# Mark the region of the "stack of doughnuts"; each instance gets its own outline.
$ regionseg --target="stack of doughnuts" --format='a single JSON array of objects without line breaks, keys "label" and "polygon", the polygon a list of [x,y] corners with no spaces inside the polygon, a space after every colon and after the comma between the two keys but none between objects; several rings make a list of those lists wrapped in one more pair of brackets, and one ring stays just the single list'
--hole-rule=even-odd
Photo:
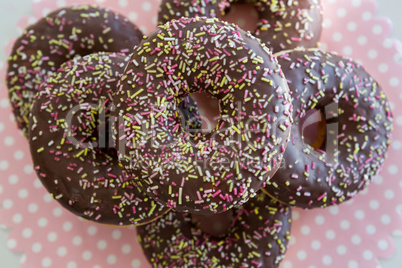
[{"label": "stack of doughnuts", "polygon": [[[34,167],[39,179],[54,199],[70,212],[91,221],[112,226],[137,226],[138,240],[147,258],[154,267],[277,267],[285,255],[290,235],[292,206],[310,209],[340,204],[353,197],[368,185],[381,168],[391,141],[392,112],[384,91],[369,73],[352,59],[315,48],[321,33],[322,12],[319,0],[301,1],[214,0],[162,0],[159,10],[159,26],[147,36],[143,36],[136,26],[122,16],[102,7],[84,5],[56,10],[25,30],[12,49],[7,75],[10,100],[18,127],[28,139]],[[203,92],[219,101],[220,118],[214,130],[207,133],[201,132],[202,120],[191,94]],[[260,21],[252,34],[235,25],[221,20],[234,4],[249,4],[256,8]],[[305,136],[306,118],[312,110],[322,117],[318,138],[310,144]],[[199,219],[216,220],[228,214],[228,228],[218,233],[205,230]]]}]

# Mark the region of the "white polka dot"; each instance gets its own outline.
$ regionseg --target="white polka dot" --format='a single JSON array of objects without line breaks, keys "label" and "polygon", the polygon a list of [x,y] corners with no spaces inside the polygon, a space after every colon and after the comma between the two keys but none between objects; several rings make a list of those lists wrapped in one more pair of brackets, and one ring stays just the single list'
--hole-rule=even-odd
[{"label": "white polka dot", "polygon": [[7,136],[4,140],[5,145],[10,146],[12,146],[14,143],[14,138],[10,136]]},{"label": "white polka dot", "polygon": [[26,199],[28,196],[28,190],[26,189],[20,189],[18,192],[18,197],[22,199]]},{"label": "white polka dot", "polygon": [[115,264],[117,260],[117,259],[115,255],[112,254],[108,256],[107,259],[107,263],[111,265]]},{"label": "white polka dot", "polygon": [[389,215],[385,214],[383,216],[382,214],[381,221],[384,225],[387,225],[391,223],[391,217]]},{"label": "white polka dot", "polygon": [[301,232],[303,235],[307,235],[310,234],[310,227],[306,225],[305,225],[301,227]]},{"label": "white polka dot", "polygon": [[21,214],[17,213],[18,214],[14,214],[12,218],[13,222],[13,223],[18,224],[22,222],[23,218],[23,216]]},{"label": "white polka dot", "polygon": [[135,259],[131,262],[131,266],[134,268],[138,268],[141,267],[141,261],[137,259]]},{"label": "white polka dot", "polygon": [[362,13],[362,16],[363,20],[369,20],[373,17],[372,16],[371,12],[367,11],[366,11]]},{"label": "white polka dot", "polygon": [[359,245],[360,244],[362,240],[360,236],[358,235],[353,235],[351,239],[352,243],[356,245]]},{"label": "white polka dot", "polygon": [[335,42],[340,42],[342,39],[343,38],[342,33],[338,32],[337,32],[335,33],[334,33],[332,37]]},{"label": "white polka dot", "polygon": [[357,41],[359,45],[365,45],[367,42],[367,37],[362,35],[358,37]]},{"label": "white polka dot", "polygon": [[390,189],[384,192],[386,193],[384,194],[385,198],[390,200],[394,198],[395,196],[395,194],[393,190]]},{"label": "white polka dot", "polygon": [[122,252],[125,254],[129,254],[131,251],[131,246],[128,244],[126,244],[122,246]]},{"label": "white polka dot", "polygon": [[63,213],[63,209],[61,207],[57,207],[53,209],[53,215],[56,217],[60,217]]},{"label": "white polka dot", "polygon": [[323,51],[327,51],[328,49],[328,44],[324,42],[321,42],[319,48],[319,49]]},{"label": "white polka dot", "polygon": [[100,240],[99,242],[98,240],[97,247],[99,250],[105,250],[107,246],[107,242],[104,240]]},{"label": "white polka dot", "polygon": [[119,6],[122,7],[126,7],[128,4],[128,0],[119,0]]},{"label": "white polka dot", "polygon": [[379,25],[375,25],[372,30],[374,34],[381,34],[383,30],[381,26]]},{"label": "white polka dot", "polygon": [[18,184],[19,178],[17,175],[13,174],[9,176],[8,179],[9,183],[13,185],[15,185],[17,182]]},{"label": "white polka dot", "polygon": [[297,256],[299,260],[305,260],[307,257],[307,253],[305,251],[301,250],[299,252],[298,250]]},{"label": "white polka dot", "polygon": [[395,87],[397,87],[399,84],[399,79],[396,77],[392,77],[389,81],[390,86]]},{"label": "white polka dot", "polygon": [[[292,262],[285,260],[280,264],[284,267],[282,268],[291,268],[293,267]],[[140,266],[134,266],[132,262],[132,267],[134,267],[138,268]]]},{"label": "white polka dot", "polygon": [[9,114],[9,121],[13,123],[15,122],[15,118],[14,114]]},{"label": "white polka dot", "polygon": [[337,15],[338,17],[343,18],[347,15],[347,13],[346,9],[342,8],[339,8],[336,13],[337,13]]},{"label": "white polka dot", "polygon": [[148,33],[148,29],[145,25],[141,25],[140,27],[139,25],[139,30],[140,28],[141,32],[145,34],[146,33]]},{"label": "white polka dot", "polygon": [[112,237],[116,240],[120,239],[122,235],[121,231],[119,230],[114,230],[112,233]]},{"label": "white polka dot", "polygon": [[400,150],[402,147],[402,143],[398,140],[394,140],[391,144],[392,148],[395,150]]},{"label": "white polka dot", "polygon": [[145,11],[150,11],[152,8],[152,4],[150,2],[144,1],[142,4],[142,9]]},{"label": "white polka dot", "polygon": [[383,63],[379,64],[378,68],[379,72],[384,73],[386,73],[387,72],[389,68],[387,64]]},{"label": "white polka dot", "polygon": [[348,268],[358,268],[359,266],[358,262],[354,260],[350,261],[348,263]]},{"label": "white polka dot", "polygon": [[22,236],[25,238],[29,238],[31,237],[33,233],[32,229],[28,228],[24,228],[22,232]]},{"label": "white polka dot", "polygon": [[94,235],[97,233],[97,227],[95,226],[91,226],[89,227],[88,227],[87,231],[89,235],[93,236]]},{"label": "white polka dot", "polygon": [[33,172],[33,166],[31,165],[27,165],[25,166],[24,167],[24,173],[29,175],[30,174],[34,173]]},{"label": "white polka dot", "polygon": [[377,244],[379,249],[381,250],[385,250],[388,249],[388,242],[385,240],[379,240]]},{"label": "white polka dot", "polygon": [[396,175],[398,172],[398,167],[395,165],[390,165],[388,168],[388,172],[393,175]]},{"label": "white polka dot", "polygon": [[76,236],[72,239],[74,240],[72,241],[74,245],[78,246],[82,244],[82,239],[83,241],[82,237],[78,236]]},{"label": "white polka dot", "polygon": [[369,250],[365,250],[363,253],[363,258],[367,260],[369,260],[373,259],[373,253]]},{"label": "white polka dot", "polygon": [[88,250],[87,250],[83,252],[82,257],[83,259],[87,261],[91,259],[92,257],[92,252]]},{"label": "white polka dot", "polygon": [[321,249],[321,242],[319,240],[316,240],[312,241],[311,245],[312,249],[317,250]]},{"label": "white polka dot", "polygon": [[347,251],[347,248],[343,245],[341,245],[337,247],[337,251],[339,255],[345,255]]},{"label": "white polka dot", "polygon": [[300,214],[299,211],[293,210],[292,213],[292,219],[294,220],[298,220],[300,218]]},{"label": "white polka dot", "polygon": [[33,182],[34,187],[37,189],[44,187],[43,186],[39,179],[35,179]]},{"label": "white polka dot", "polygon": [[48,193],[45,193],[43,196],[43,200],[47,203],[49,203],[53,201],[53,200],[52,196]]},{"label": "white polka dot", "polygon": [[363,210],[357,210],[354,215],[355,215],[356,219],[361,220],[363,220],[365,218],[365,214]]},{"label": "white polka dot", "polygon": [[384,48],[387,48],[388,49],[392,47],[394,43],[391,39],[388,38],[384,40],[383,44]]},{"label": "white polka dot", "polygon": [[8,161],[4,160],[0,161],[0,170],[7,170],[9,166],[9,165]]},{"label": "white polka dot", "polygon": [[343,54],[347,56],[351,55],[353,52],[353,48],[350,46],[344,46],[342,50]]},{"label": "white polka dot", "polygon": [[60,8],[66,6],[66,4],[65,0],[57,0],[57,6]]},{"label": "white polka dot", "polygon": [[10,249],[12,249],[16,248],[17,244],[17,241],[14,239],[8,239],[6,242],[7,247]]},{"label": "white polka dot", "polygon": [[65,247],[59,247],[57,251],[57,255],[61,257],[63,257],[67,255],[67,248]]},{"label": "white polka dot", "polygon": [[378,55],[378,51],[375,49],[370,49],[368,52],[368,57],[371,59],[376,59]]},{"label": "white polka dot", "polygon": [[315,217],[315,223],[318,225],[323,225],[325,222],[325,218],[321,215],[319,215]]},{"label": "white polka dot", "polygon": [[5,127],[4,128],[4,123],[2,122],[0,122],[0,132],[2,132],[3,131]]},{"label": "white polka dot", "polygon": [[76,262],[72,261],[67,264],[67,268],[77,268],[77,266]]},{"label": "white polka dot", "polygon": [[326,233],[326,238],[330,240],[334,240],[336,238],[336,234],[335,231],[331,230],[328,230]]},{"label": "white polka dot", "polygon": [[397,118],[396,116],[396,122],[398,125],[402,125],[402,116],[398,116]]},{"label": "white polka dot", "polygon": [[323,264],[329,266],[327,265],[331,265],[332,264],[332,260],[331,256],[327,255],[325,255],[322,260]]},{"label": "white polka dot", "polygon": [[41,244],[37,242],[38,243],[34,243],[32,246],[32,251],[36,253],[38,253],[42,250],[42,246]]},{"label": "white polka dot", "polygon": [[294,245],[296,242],[296,237],[292,235],[291,234],[289,241],[289,245]]},{"label": "white polka dot", "polygon": [[68,222],[64,222],[62,227],[64,231],[65,231],[67,232],[72,230],[73,226],[73,225],[72,223],[67,221]]},{"label": "white polka dot", "polygon": [[374,210],[377,210],[379,208],[380,204],[378,200],[371,200],[369,204],[370,208]]},{"label": "white polka dot", "polygon": [[383,177],[381,175],[377,175],[377,176],[373,178],[373,182],[378,185],[381,185],[383,182]]},{"label": "white polka dot", "polygon": [[52,263],[51,259],[48,257],[46,257],[42,259],[42,266],[45,267],[50,267]]},{"label": "white polka dot", "polygon": [[2,207],[5,209],[11,209],[13,206],[13,201],[9,199],[7,199],[3,201]]},{"label": "white polka dot", "polygon": [[128,17],[131,21],[133,21],[137,20],[138,16],[139,15],[135,12],[129,12]]},{"label": "white polka dot", "polygon": [[50,232],[47,236],[48,241],[50,242],[54,242],[56,241],[58,236],[57,237],[57,233],[53,232]]},{"label": "white polka dot", "polygon": [[44,228],[42,227],[46,227],[48,223],[48,220],[45,218],[43,217],[39,219],[38,222],[38,226]]},{"label": "white polka dot", "polygon": [[374,235],[376,232],[376,227],[373,225],[368,225],[366,228],[366,232],[371,235]]},{"label": "white polka dot", "polygon": [[339,214],[339,207],[337,206],[332,206],[328,209],[329,211],[332,215],[336,215]]},{"label": "white polka dot", "polygon": [[1,99],[0,102],[0,107],[5,108],[9,107],[9,101],[6,97],[5,99]]},{"label": "white polka dot", "polygon": [[24,152],[20,150],[18,150],[14,152],[14,159],[19,160],[23,159],[24,157]]}]

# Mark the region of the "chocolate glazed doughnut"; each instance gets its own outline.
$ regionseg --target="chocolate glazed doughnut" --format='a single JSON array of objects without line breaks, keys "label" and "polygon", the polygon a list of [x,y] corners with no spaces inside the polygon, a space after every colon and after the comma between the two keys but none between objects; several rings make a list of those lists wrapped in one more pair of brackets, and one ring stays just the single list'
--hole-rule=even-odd
[{"label": "chocolate glazed doughnut", "polygon": [[[272,196],[285,203],[304,208],[326,207],[332,205],[341,203],[353,197],[368,184],[371,180],[380,170],[386,156],[387,150],[391,140],[392,120],[391,110],[385,93],[371,75],[365,71],[363,67],[352,60],[332,53],[312,49],[283,52],[278,55],[278,60],[286,77],[293,96],[293,109],[294,125],[292,126],[291,139],[287,147],[284,158],[285,167],[279,169],[273,178],[269,181],[264,189]],[[302,132],[301,120],[311,108],[321,111],[326,119],[326,137],[325,148],[315,149],[304,143]]]},{"label": "chocolate glazed doughnut", "polygon": [[91,53],[104,51],[129,53],[132,49],[142,38],[142,32],[124,17],[110,10],[93,5],[81,5],[54,11],[34,24],[25,29],[23,34],[16,40],[9,58],[6,82],[9,89],[9,97],[17,125],[26,137],[28,136],[28,125],[31,102],[41,85],[51,73],[55,72],[62,63],[79,55],[83,56]]},{"label": "chocolate glazed doughnut", "polygon": [[259,21],[254,32],[254,34],[264,42],[273,52],[301,47],[309,48],[316,47],[319,41],[322,29],[322,9],[320,0],[219,0],[199,0],[195,1],[175,0],[162,0],[159,10],[158,20],[158,24],[163,24],[170,20],[185,17],[205,16],[213,18],[216,17],[223,19],[225,14],[230,10],[231,4],[252,4],[257,12]]},{"label": "chocolate glazed doughnut", "polygon": [[[35,169],[41,181],[46,188],[59,203],[73,213],[86,219],[106,224],[121,225],[141,224],[151,221],[169,210],[146,196],[135,184],[130,173],[126,172],[122,165],[118,163],[117,155],[112,142],[108,137],[109,119],[112,97],[119,78],[129,60],[129,56],[113,53],[100,53],[89,55],[69,61],[63,64],[57,72],[53,73],[42,87],[33,104],[30,122],[30,147]],[[186,105],[185,115],[193,115],[194,103],[185,101]]]},{"label": "chocolate glazed doughnut", "polygon": [[242,206],[233,210],[233,220],[228,232],[218,237],[201,232],[192,221],[191,214],[171,211],[150,224],[137,227],[137,236],[146,257],[153,267],[180,267],[184,268],[191,267],[259,267],[274,268],[278,267],[285,254],[290,236],[291,218],[291,212],[290,207],[273,201],[262,193]]},{"label": "chocolate glazed doughnut", "polygon": [[[141,177],[136,177],[138,185],[151,197],[161,203],[180,211],[208,214],[221,212],[243,203],[253,196],[273,174],[280,163],[289,135],[291,120],[290,113],[291,103],[287,85],[275,58],[259,40],[235,26],[212,19],[198,17],[175,20],[161,26],[144,39],[136,49],[122,79],[122,86],[114,97],[116,123],[114,133],[122,163],[128,168],[141,170]],[[220,101],[220,119],[214,131],[204,134],[198,133],[194,135],[183,131],[174,107],[185,95],[204,90]],[[136,160],[132,165],[131,158]]]}]

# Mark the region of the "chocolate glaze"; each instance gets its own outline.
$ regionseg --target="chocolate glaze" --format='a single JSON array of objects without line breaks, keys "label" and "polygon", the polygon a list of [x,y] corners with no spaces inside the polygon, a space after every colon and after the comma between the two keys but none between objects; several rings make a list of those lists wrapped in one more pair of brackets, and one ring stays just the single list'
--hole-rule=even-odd
[{"label": "chocolate glaze", "polygon": [[57,70],[62,63],[79,55],[83,56],[91,53],[104,51],[129,53],[135,45],[139,43],[143,35],[138,28],[124,17],[110,10],[93,5],[82,5],[56,10],[34,24],[25,29],[23,34],[16,40],[9,58],[6,82],[9,89],[9,96],[17,125],[22,131],[24,135],[28,137],[28,123],[31,103],[33,98],[49,75]]},{"label": "chocolate glaze", "polygon": [[239,0],[199,0],[195,1],[173,0],[162,0],[159,10],[158,20],[158,24],[163,24],[170,20],[185,17],[205,16],[213,18],[217,17],[224,20],[224,15],[228,13],[232,4],[249,4],[253,6],[257,12],[259,21],[253,34],[262,40],[269,48],[275,52],[299,47],[303,47],[307,48],[316,47],[320,39],[322,28],[322,8],[320,0]]},{"label": "chocolate glaze", "polygon": [[[34,100],[30,122],[30,147],[35,169],[42,183],[55,199],[64,207],[73,213],[86,219],[106,224],[121,225],[142,224],[153,220],[170,209],[158,204],[137,188],[131,174],[126,171],[122,165],[118,163],[118,157],[112,141],[108,135],[110,112],[112,108],[112,97],[117,87],[118,80],[130,58],[122,54],[110,53],[95,53],[66,62],[42,85],[41,90]],[[184,115],[190,116],[197,112],[194,102],[186,100]]]},{"label": "chocolate glaze", "polygon": [[[122,163],[128,168],[141,171],[141,177],[136,177],[138,185],[151,197],[161,203],[180,211],[210,214],[224,211],[243,203],[253,196],[274,173],[280,162],[289,136],[291,122],[290,111],[291,105],[287,85],[276,59],[258,39],[231,24],[220,22],[216,19],[198,18],[185,18],[162,25],[142,41],[135,50],[122,80],[122,85],[114,99],[116,123],[114,133]],[[206,90],[213,98],[219,98],[221,117],[215,130],[206,134],[198,133],[194,135],[185,132],[177,122],[180,118],[169,106],[175,107],[185,95]]]},{"label": "chocolate glaze", "polygon": [[[284,156],[284,167],[280,168],[264,189],[272,196],[286,203],[304,208],[324,207],[341,203],[353,197],[367,186],[373,177],[378,174],[386,156],[388,147],[391,141],[392,119],[391,110],[385,93],[371,75],[361,66],[351,59],[327,52],[312,49],[283,52],[278,55],[278,60],[287,79],[293,98],[293,111],[294,123],[292,127],[291,138]],[[326,146],[325,151],[316,150],[304,143],[301,131],[304,127],[299,125],[301,120],[309,109],[321,110],[326,116]]]},{"label": "chocolate glaze", "polygon": [[204,233],[193,223],[191,214],[171,211],[152,223],[137,227],[138,240],[148,261],[155,267],[242,267],[265,267],[273,268],[278,267],[286,251],[290,236],[291,218],[291,212],[290,207],[273,201],[262,193],[239,208],[232,208],[234,217],[232,223],[227,233],[219,237],[214,236]]}]

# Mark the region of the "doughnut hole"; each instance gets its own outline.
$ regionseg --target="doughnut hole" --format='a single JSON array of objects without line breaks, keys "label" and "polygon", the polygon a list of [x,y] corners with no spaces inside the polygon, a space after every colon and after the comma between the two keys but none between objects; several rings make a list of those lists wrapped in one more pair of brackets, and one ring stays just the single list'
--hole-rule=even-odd
[{"label": "doughnut hole", "polygon": [[212,97],[208,92],[202,91],[201,93],[197,92],[190,95],[197,103],[201,121],[202,124],[201,129],[202,133],[209,133],[213,131],[217,125],[220,118],[220,114],[219,103],[218,99]]},{"label": "doughnut hole", "polygon": [[326,126],[327,124],[324,113],[320,110],[315,109],[311,109],[306,112],[304,117],[300,118],[299,129],[305,144],[310,146],[316,150],[320,150],[325,151],[326,147]]},{"label": "doughnut hole", "polygon": [[[249,31],[253,33],[256,29],[256,26],[258,22],[258,16],[257,12],[252,4],[248,4],[246,0],[242,0],[235,3],[231,3],[229,8],[226,8],[225,15],[220,17],[219,19],[233,23],[237,25],[245,31]],[[247,15],[245,18],[245,13]]]},{"label": "doughnut hole", "polygon": [[204,233],[217,237],[224,236],[229,230],[233,221],[233,210],[229,210],[224,212],[216,214],[209,215],[191,214],[191,219],[196,228],[200,230]]}]

